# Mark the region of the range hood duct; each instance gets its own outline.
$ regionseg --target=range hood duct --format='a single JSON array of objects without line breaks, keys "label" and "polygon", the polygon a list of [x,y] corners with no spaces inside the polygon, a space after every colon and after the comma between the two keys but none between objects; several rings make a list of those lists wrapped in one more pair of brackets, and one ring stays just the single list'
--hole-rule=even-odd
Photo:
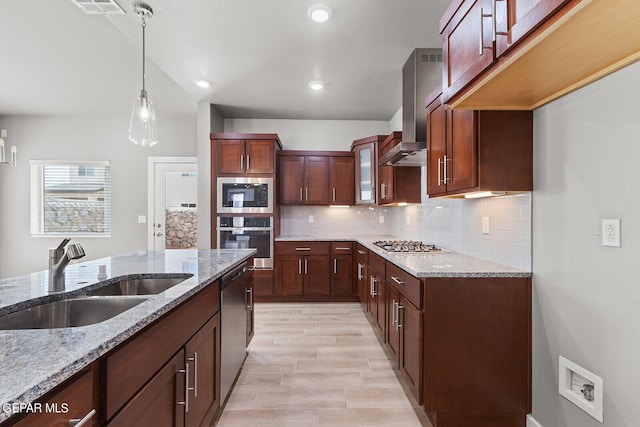
[{"label": "range hood duct", "polygon": [[402,109],[403,119],[402,142],[379,159],[379,165],[402,166],[422,166],[426,164],[426,125],[425,98],[438,86],[442,84],[442,49],[431,49],[421,48],[414,50],[407,60],[403,67],[402,91],[403,89]]}]

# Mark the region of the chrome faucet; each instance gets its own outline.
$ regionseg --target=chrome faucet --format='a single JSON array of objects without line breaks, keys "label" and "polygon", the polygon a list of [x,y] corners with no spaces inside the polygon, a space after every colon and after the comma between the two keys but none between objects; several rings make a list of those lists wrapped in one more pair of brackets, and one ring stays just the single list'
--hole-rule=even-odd
[{"label": "chrome faucet", "polygon": [[49,249],[49,273],[48,292],[61,291],[65,290],[65,269],[71,260],[82,258],[86,255],[83,248],[79,243],[75,243],[68,246],[66,252],[64,248],[71,239],[69,238],[65,238],[58,247]]}]

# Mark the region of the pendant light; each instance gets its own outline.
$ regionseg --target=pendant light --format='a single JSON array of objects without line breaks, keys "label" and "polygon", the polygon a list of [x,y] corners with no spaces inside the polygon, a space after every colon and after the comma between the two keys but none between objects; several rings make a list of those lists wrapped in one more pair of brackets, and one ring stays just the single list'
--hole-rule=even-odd
[{"label": "pendant light", "polygon": [[146,147],[150,147],[158,143],[156,123],[156,116],[153,101],[148,98],[145,86],[145,37],[146,19],[153,17],[153,11],[150,6],[142,2],[135,2],[132,8],[141,20],[142,34],[142,89],[140,95],[134,100],[131,115],[129,129],[129,139],[136,144]]}]

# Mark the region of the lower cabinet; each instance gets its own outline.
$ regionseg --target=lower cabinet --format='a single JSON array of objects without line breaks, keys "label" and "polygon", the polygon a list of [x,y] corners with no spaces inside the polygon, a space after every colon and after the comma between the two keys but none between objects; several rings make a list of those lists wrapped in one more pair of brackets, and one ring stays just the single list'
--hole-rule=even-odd
[{"label": "lower cabinet", "polygon": [[247,286],[245,292],[246,321],[246,345],[248,346],[253,338],[255,329],[254,306],[254,300],[255,278],[253,262],[253,257],[249,263],[247,275]]},{"label": "lower cabinet", "polygon": [[371,318],[375,327],[376,327],[383,338],[386,336],[386,305],[385,292],[386,288],[385,283],[384,276],[377,272],[374,268],[369,265],[367,276],[368,276],[369,292],[367,302],[367,311]]},{"label": "lower cabinet", "polygon": [[331,296],[354,296],[353,266],[353,242],[335,242],[331,244]]},{"label": "lower cabinet", "polygon": [[42,412],[31,413],[13,424],[11,418],[7,424],[18,427],[51,426],[61,426],[74,425],[81,420],[86,420],[85,426],[97,426],[97,412],[98,407],[94,399],[93,386],[94,388],[93,370],[89,368],[71,379],[48,395],[38,401],[42,406]]},{"label": "lower cabinet", "polygon": [[356,244],[356,263],[355,270],[356,291],[358,298],[364,310],[366,310],[367,304],[368,291],[367,276],[368,254],[368,249],[360,244]]}]

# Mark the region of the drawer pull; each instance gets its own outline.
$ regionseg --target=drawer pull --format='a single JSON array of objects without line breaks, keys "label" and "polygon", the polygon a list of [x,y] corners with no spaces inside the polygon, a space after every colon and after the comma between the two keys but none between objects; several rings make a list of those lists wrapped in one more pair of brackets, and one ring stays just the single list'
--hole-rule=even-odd
[{"label": "drawer pull", "polygon": [[404,282],[399,279],[398,277],[392,276],[391,275],[391,279],[397,284],[400,285],[404,285]]},{"label": "drawer pull", "polygon": [[362,255],[364,255],[367,253],[365,251],[359,250],[358,249],[358,253]]},{"label": "drawer pull", "polygon": [[296,247],[295,251],[309,251],[312,249],[309,247]]},{"label": "drawer pull", "polygon": [[91,420],[94,415],[95,415],[96,411],[97,410],[93,409],[82,418],[80,419],[70,419],[68,422],[68,426],[71,427],[80,427],[84,426],[87,422]]},{"label": "drawer pull", "polygon": [[351,248],[349,247],[336,247],[335,250],[351,250]]}]

